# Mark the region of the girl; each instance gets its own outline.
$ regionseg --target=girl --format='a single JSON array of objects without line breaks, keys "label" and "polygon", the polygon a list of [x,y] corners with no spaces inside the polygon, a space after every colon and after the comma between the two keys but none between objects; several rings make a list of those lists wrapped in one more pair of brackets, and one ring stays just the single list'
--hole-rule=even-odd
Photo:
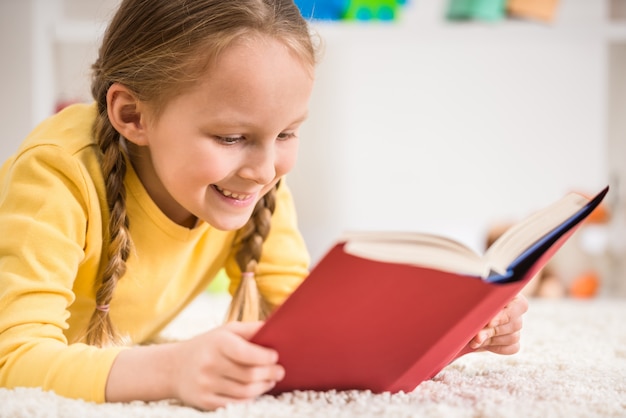
[{"label": "girl", "polygon": [[[0,172],[0,387],[30,386],[53,390],[60,395],[99,402],[174,399],[205,410],[232,402],[250,400],[269,390],[285,374],[274,351],[248,342],[261,323],[233,321],[188,341],[144,346],[202,290],[224,266],[232,280],[233,303],[229,315],[231,320],[259,319],[288,296],[307,275],[308,254],[297,228],[291,195],[283,179],[295,163],[299,127],[306,117],[317,53],[306,23],[291,0],[124,0],[111,21],[93,69],[93,105],[74,105],[50,118],[34,130]],[[516,353],[525,299],[512,301],[471,343],[471,347],[506,353]]]}]

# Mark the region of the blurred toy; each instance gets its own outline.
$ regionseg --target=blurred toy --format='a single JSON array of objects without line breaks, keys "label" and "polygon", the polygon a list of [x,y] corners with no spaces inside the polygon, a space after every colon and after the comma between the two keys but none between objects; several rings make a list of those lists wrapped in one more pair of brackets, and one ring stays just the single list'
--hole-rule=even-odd
[{"label": "blurred toy", "polygon": [[467,20],[488,21],[493,22],[503,20],[507,18],[517,18],[540,21],[548,23],[554,20],[558,3],[558,0],[449,0],[446,17],[450,20]]},{"label": "blurred toy", "polygon": [[398,13],[399,5],[397,0],[350,0],[348,8],[346,12],[345,18],[349,20],[358,20],[362,21],[373,20],[378,20],[389,21],[395,19]]},{"label": "blurred toy", "polygon": [[558,0],[508,0],[506,8],[509,15],[513,17],[542,21],[548,23],[553,21],[555,16],[558,3]]},{"label": "blurred toy", "polygon": [[502,20],[505,16],[505,8],[506,0],[450,0],[448,5],[447,16],[448,20],[471,20],[494,21]]},{"label": "blurred toy", "polygon": [[597,273],[593,271],[589,271],[582,274],[575,278],[570,287],[570,296],[576,298],[590,298],[595,296],[598,292],[600,284],[600,279]]},{"label": "blurred toy", "polygon": [[569,296],[576,298],[589,298],[597,296],[600,291],[603,278],[607,275],[607,266],[606,262],[608,233],[607,226],[610,215],[604,202],[594,210],[581,226],[574,237],[563,246],[553,259],[554,265],[566,286]]},{"label": "blurred toy", "polygon": [[296,0],[295,2],[304,18],[308,19],[329,20],[339,20],[343,18],[349,6],[350,0]]},{"label": "blurred toy", "polygon": [[406,4],[408,0],[294,0],[304,18],[318,20],[342,20],[365,21],[391,21],[396,19],[399,15],[400,7]]},{"label": "blurred toy", "polygon": [[[572,239],[565,243],[542,270],[537,273],[524,289],[522,293],[528,297],[557,298],[567,296],[578,298],[589,298],[597,296],[605,272],[603,262],[606,251],[606,225],[610,217],[605,205],[601,203],[580,226]],[[503,222],[492,225],[488,230],[485,244],[487,248],[513,224],[512,222]]]}]

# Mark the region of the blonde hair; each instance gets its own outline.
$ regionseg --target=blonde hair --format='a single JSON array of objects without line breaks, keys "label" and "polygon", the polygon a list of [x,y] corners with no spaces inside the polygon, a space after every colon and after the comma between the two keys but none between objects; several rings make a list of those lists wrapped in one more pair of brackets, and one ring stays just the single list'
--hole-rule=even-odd
[{"label": "blonde hair", "polygon": [[[85,337],[87,343],[100,346],[120,343],[120,339],[108,315],[108,308],[118,281],[125,273],[127,260],[132,247],[126,205],[126,193],[124,185],[128,156],[119,133],[114,129],[107,115],[107,91],[114,82],[124,85],[140,100],[149,103],[156,117],[171,99],[188,91],[197,84],[205,72],[222,51],[239,38],[259,34],[268,35],[283,42],[306,63],[313,68],[317,60],[316,48],[308,26],[292,0],[124,0],[108,26],[96,61],[93,66],[92,93],[98,107],[98,116],[93,128],[101,153],[103,174],[105,181],[109,214],[107,263],[96,291],[96,308],[90,320]],[[270,218],[274,210],[275,187],[259,201],[251,218],[238,234],[236,259],[243,274],[240,286],[234,296],[229,315],[229,319],[248,320],[263,316],[264,307],[255,285],[250,287],[250,279],[260,258],[262,244],[269,232]]]}]

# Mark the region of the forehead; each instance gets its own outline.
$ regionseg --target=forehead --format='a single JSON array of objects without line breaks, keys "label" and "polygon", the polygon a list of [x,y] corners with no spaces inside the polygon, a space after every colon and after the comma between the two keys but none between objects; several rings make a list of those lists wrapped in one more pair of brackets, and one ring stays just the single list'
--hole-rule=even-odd
[{"label": "forehead", "polygon": [[209,71],[214,70],[227,63],[232,59],[239,59],[241,63],[254,58],[272,59],[278,55],[288,55],[292,59],[300,63],[303,68],[310,72],[311,77],[314,77],[315,63],[314,57],[310,56],[307,48],[299,48],[295,39],[287,39],[276,36],[272,36],[256,32],[248,32],[235,37],[219,49],[208,68]]},{"label": "forehead", "polygon": [[307,62],[285,43],[277,39],[265,36],[254,36],[256,37],[238,39],[222,51],[211,66],[207,70],[203,78],[203,84],[207,87],[218,90],[229,90],[233,93],[237,91],[243,94],[250,93],[258,89],[277,87],[291,85],[296,88],[298,84],[306,84],[312,81],[314,76],[313,69]]},{"label": "forehead", "polygon": [[168,108],[178,108],[177,113],[184,110],[202,124],[237,125],[258,127],[265,125],[269,128],[284,129],[286,125],[302,119],[308,113],[308,103],[313,84],[313,72],[311,66],[281,41],[268,37],[256,37],[232,43],[220,53],[218,58],[206,70],[199,83],[190,92],[179,97]]}]

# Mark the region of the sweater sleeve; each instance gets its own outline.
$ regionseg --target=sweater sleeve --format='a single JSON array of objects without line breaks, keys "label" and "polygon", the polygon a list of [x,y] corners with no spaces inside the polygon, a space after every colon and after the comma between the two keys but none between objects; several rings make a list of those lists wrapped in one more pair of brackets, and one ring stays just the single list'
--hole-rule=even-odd
[{"label": "sweater sleeve", "polygon": [[103,402],[107,377],[113,361],[121,348],[102,349],[78,343],[69,344],[64,332],[67,328],[68,308],[76,299],[72,289],[79,269],[84,259],[88,222],[102,223],[102,219],[88,219],[93,206],[98,200],[89,184],[87,172],[77,158],[55,146],[37,146],[26,150],[4,165],[0,174],[0,287],[0,386],[8,388],[23,386],[52,390],[63,396],[99,402]]},{"label": "sweater sleeve", "polygon": [[[271,305],[278,306],[295,290],[308,274],[310,259],[305,243],[298,229],[296,212],[291,193],[285,179],[282,179],[280,186],[277,191],[277,198],[275,211],[272,217],[270,232],[263,245],[261,259],[257,269],[257,283],[260,292]],[[240,272],[232,254],[227,264],[227,272],[231,280],[229,291],[233,294],[240,281]]]}]

